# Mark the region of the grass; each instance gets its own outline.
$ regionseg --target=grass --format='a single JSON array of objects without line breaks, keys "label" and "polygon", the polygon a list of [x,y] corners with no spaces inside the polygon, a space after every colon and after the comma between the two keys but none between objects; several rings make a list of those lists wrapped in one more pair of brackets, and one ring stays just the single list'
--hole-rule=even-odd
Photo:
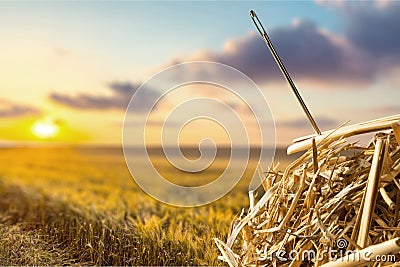
[{"label": "grass", "polygon": [[132,180],[128,172],[120,149],[28,148],[0,149],[0,265],[219,265],[223,264],[217,259],[218,251],[212,241],[212,237],[225,238],[232,220],[242,208],[248,206],[246,193],[248,181],[244,181],[228,195],[216,202],[199,208],[176,208],[158,202],[146,195]]}]

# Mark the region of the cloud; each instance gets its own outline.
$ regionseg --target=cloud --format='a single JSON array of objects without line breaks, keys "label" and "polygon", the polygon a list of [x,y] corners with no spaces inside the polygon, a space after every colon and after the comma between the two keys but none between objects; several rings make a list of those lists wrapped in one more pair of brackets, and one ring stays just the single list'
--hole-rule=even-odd
[{"label": "cloud", "polygon": [[[356,49],[348,42],[340,36],[334,34],[326,30],[318,28],[317,25],[310,21],[298,19],[293,22],[290,26],[272,29],[270,35],[276,49],[288,70],[293,75],[294,79],[302,79],[327,82],[327,80],[344,81],[351,81],[359,83],[363,83],[369,80],[373,71],[370,64],[364,64],[365,59],[361,53],[355,52]],[[246,74],[257,82],[268,82],[283,81],[284,79],[279,70],[267,47],[260,36],[253,31],[245,36],[239,38],[227,40],[221,52],[207,51],[202,51],[195,54],[189,59],[194,60],[203,60],[220,62],[235,67]],[[210,71],[207,75],[213,75],[214,72]],[[174,64],[180,60],[174,59]]]},{"label": "cloud", "polygon": [[[73,96],[64,94],[56,93],[51,93],[49,97],[51,101],[55,102],[55,103],[78,109],[97,110],[114,109],[121,110],[125,110],[130,100],[139,87],[139,85],[134,84],[127,82],[113,82],[107,85],[113,94],[109,95],[98,95],[80,94]],[[138,107],[138,110],[142,110],[149,105],[148,100],[149,99],[159,96],[159,93],[149,88],[144,88],[142,96],[144,96],[143,101],[139,102],[142,107]]]},{"label": "cloud", "polygon": [[18,117],[34,115],[38,115],[41,113],[39,109],[29,106],[11,103],[11,102],[4,100],[0,100],[0,106],[1,104],[0,111],[0,118],[7,118]]},{"label": "cloud", "polygon": [[344,38],[355,47],[357,51],[363,55],[364,59],[362,63],[370,65],[373,70],[372,77],[377,79],[382,77],[396,85],[400,85],[400,81],[398,77],[400,66],[400,29],[398,26],[400,23],[400,18],[398,15],[400,12],[400,2],[396,1],[376,0],[378,1],[352,2],[343,1],[340,5],[332,5],[326,2],[321,4],[339,11],[344,22],[345,28]]},{"label": "cloud", "polygon": [[347,3],[346,8],[340,9],[345,16],[346,28],[346,35],[348,39],[358,47],[362,48],[364,50],[376,60],[393,63],[397,63],[400,59],[400,31],[398,25],[400,25],[400,3],[394,1],[392,2],[388,2],[384,5],[378,3],[365,3],[362,5],[353,6]]},{"label": "cloud", "polygon": [[71,107],[79,109],[103,109],[118,108],[122,107],[125,102],[123,99],[119,98],[118,99],[111,97],[97,96],[93,96],[82,94],[75,96],[70,96],[62,94],[57,93],[53,93],[50,95],[50,99],[55,102],[61,104]]},{"label": "cloud", "polygon": [[109,84],[109,86],[116,94],[123,95],[129,95],[135,92],[139,87],[140,86],[127,82],[122,83],[120,82],[113,82]]},{"label": "cloud", "polygon": [[[283,128],[302,129],[312,129],[310,122],[306,119],[300,118],[296,118],[298,119],[294,119],[278,122],[277,125],[278,128]],[[337,127],[339,124],[335,119],[324,117],[317,117],[315,119],[317,123],[317,124],[322,131]]]},{"label": "cloud", "polygon": [[[387,76],[387,72],[394,67],[400,66],[400,16],[400,2],[380,2],[375,3],[365,2],[358,2],[354,3],[342,2],[335,4],[321,4],[337,11],[339,16],[344,22],[344,32],[340,34],[321,28],[313,22],[303,19],[296,19],[292,24],[285,27],[279,27],[268,30],[274,46],[294,80],[300,80],[317,83],[323,88],[340,88],[348,88],[348,86],[338,86],[338,84],[353,85],[352,88],[368,85],[376,81],[383,75]],[[259,83],[285,81],[269,51],[259,34],[254,31],[244,36],[227,40],[221,51],[201,50],[187,58],[175,58],[171,63],[181,62],[191,60],[203,60],[220,62],[237,68]],[[211,70],[204,74],[219,75]]]}]

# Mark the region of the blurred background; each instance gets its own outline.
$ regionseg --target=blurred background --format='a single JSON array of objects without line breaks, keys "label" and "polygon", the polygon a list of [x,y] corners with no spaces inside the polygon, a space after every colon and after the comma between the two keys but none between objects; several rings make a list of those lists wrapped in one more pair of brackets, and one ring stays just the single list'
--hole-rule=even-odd
[{"label": "blurred background", "polygon": [[[212,237],[225,238],[231,222],[248,204],[247,192],[249,181],[259,164],[257,153],[239,163],[247,166],[245,177],[231,193],[215,203],[196,209],[181,209],[162,204],[149,197],[133,182],[126,166],[122,151],[122,127],[128,103],[141,84],[158,72],[172,65],[189,61],[216,61],[236,68],[252,79],[265,95],[275,120],[277,149],[275,160],[282,162],[278,169],[282,170],[292,158],[285,157],[285,149],[294,138],[314,132],[249,17],[249,10],[254,9],[264,24],[274,45],[322,130],[329,130],[348,120],[354,123],[400,113],[400,2],[384,1],[358,2],[332,1],[200,1],[149,2],[141,1],[101,1],[97,2],[75,1],[1,1],[0,6],[0,192],[0,265],[71,265],[216,265],[221,263],[217,258],[218,252],[212,241]],[[146,129],[153,164],[166,179],[183,186],[199,186],[214,180],[225,170],[230,149],[218,151],[219,160],[202,172],[192,174],[176,169],[161,156],[159,135],[162,119],[181,97],[190,97],[194,91],[210,98],[218,97],[246,119],[250,111],[237,99],[228,94],[217,94],[215,90],[201,86],[165,99],[156,110]],[[218,146],[229,148],[229,136],[219,125],[206,120],[185,126],[179,141],[186,148],[181,151],[192,160],[199,156],[197,149],[200,140],[210,136]],[[260,146],[258,133],[250,124],[249,140],[253,147]],[[160,96],[163,88],[148,88],[149,97]],[[221,73],[210,71],[203,73],[205,79],[220,78]],[[254,96],[252,109],[261,107],[263,101]],[[214,110],[211,104],[192,109]],[[132,138],[128,145],[137,146],[141,141]],[[128,124],[135,131],[143,131],[143,127]],[[275,139],[271,141],[267,148],[272,150]],[[139,111],[133,118],[143,116]],[[237,77],[229,77],[234,83]]]},{"label": "blurred background", "polygon": [[[1,74],[0,83],[0,138],[5,146],[10,141],[18,143],[49,142],[72,144],[121,145],[121,129],[126,107],[131,97],[140,84],[159,71],[175,63],[197,60],[216,61],[235,67],[254,80],[266,96],[274,116],[277,128],[277,145],[286,147],[295,136],[312,133],[312,130],[263,41],[256,32],[248,13],[253,8],[262,20],[277,50],[322,130],[330,129],[345,121],[357,122],[397,113],[400,109],[398,102],[400,40],[398,27],[400,4],[392,1],[358,2],[275,2],[206,2],[148,2],[2,2],[0,12],[0,70]],[[191,136],[189,128],[181,142],[191,144]],[[192,135],[199,131],[193,127]]]}]

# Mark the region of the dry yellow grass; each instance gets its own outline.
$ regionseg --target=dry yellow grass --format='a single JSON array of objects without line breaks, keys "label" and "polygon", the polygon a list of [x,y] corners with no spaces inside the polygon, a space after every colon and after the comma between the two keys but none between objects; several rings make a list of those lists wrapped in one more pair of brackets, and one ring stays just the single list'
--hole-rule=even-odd
[{"label": "dry yellow grass", "polygon": [[[400,189],[398,180],[400,171],[400,144],[394,132],[396,128],[388,130],[392,122],[384,118],[370,122],[366,122],[337,129],[341,134],[334,135],[335,131],[329,131],[309,140],[305,138],[298,147],[296,142],[292,147],[310,148],[303,155],[289,165],[283,172],[279,172],[272,167],[262,184],[265,193],[237,220],[233,221],[234,226],[225,242],[215,238],[216,244],[221,251],[221,258],[231,266],[252,266],[256,265],[271,266],[387,266],[399,260],[400,243],[398,238],[400,221],[399,217]],[[371,131],[378,131],[366,146],[353,142],[349,142],[345,137]]]},{"label": "dry yellow grass", "polygon": [[[177,208],[162,204],[154,200],[141,191],[131,179],[120,149],[66,148],[14,148],[0,150],[0,212],[0,265],[62,265],[66,264],[89,265],[219,265],[218,252],[212,241],[213,237],[225,238],[233,218],[247,205],[247,191],[248,181],[244,180],[235,190],[218,202],[199,208]],[[180,172],[180,178],[185,181],[185,174]],[[168,168],[163,169],[168,172]]]}]

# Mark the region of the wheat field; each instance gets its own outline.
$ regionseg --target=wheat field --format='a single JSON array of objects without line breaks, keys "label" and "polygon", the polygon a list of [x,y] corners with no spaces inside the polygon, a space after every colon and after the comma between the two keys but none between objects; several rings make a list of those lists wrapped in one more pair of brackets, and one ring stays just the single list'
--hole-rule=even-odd
[{"label": "wheat field", "polygon": [[[121,149],[115,148],[1,148],[0,152],[0,225],[0,265],[222,265],[218,258],[218,251],[212,241],[212,237],[225,238],[232,221],[248,203],[247,197],[248,173],[233,191],[218,201],[198,208],[177,208],[160,203],[148,196],[136,185],[127,169]],[[165,174],[187,183],[188,179],[184,173],[175,172],[165,165],[162,170]],[[219,173],[218,167],[211,172]]]}]

